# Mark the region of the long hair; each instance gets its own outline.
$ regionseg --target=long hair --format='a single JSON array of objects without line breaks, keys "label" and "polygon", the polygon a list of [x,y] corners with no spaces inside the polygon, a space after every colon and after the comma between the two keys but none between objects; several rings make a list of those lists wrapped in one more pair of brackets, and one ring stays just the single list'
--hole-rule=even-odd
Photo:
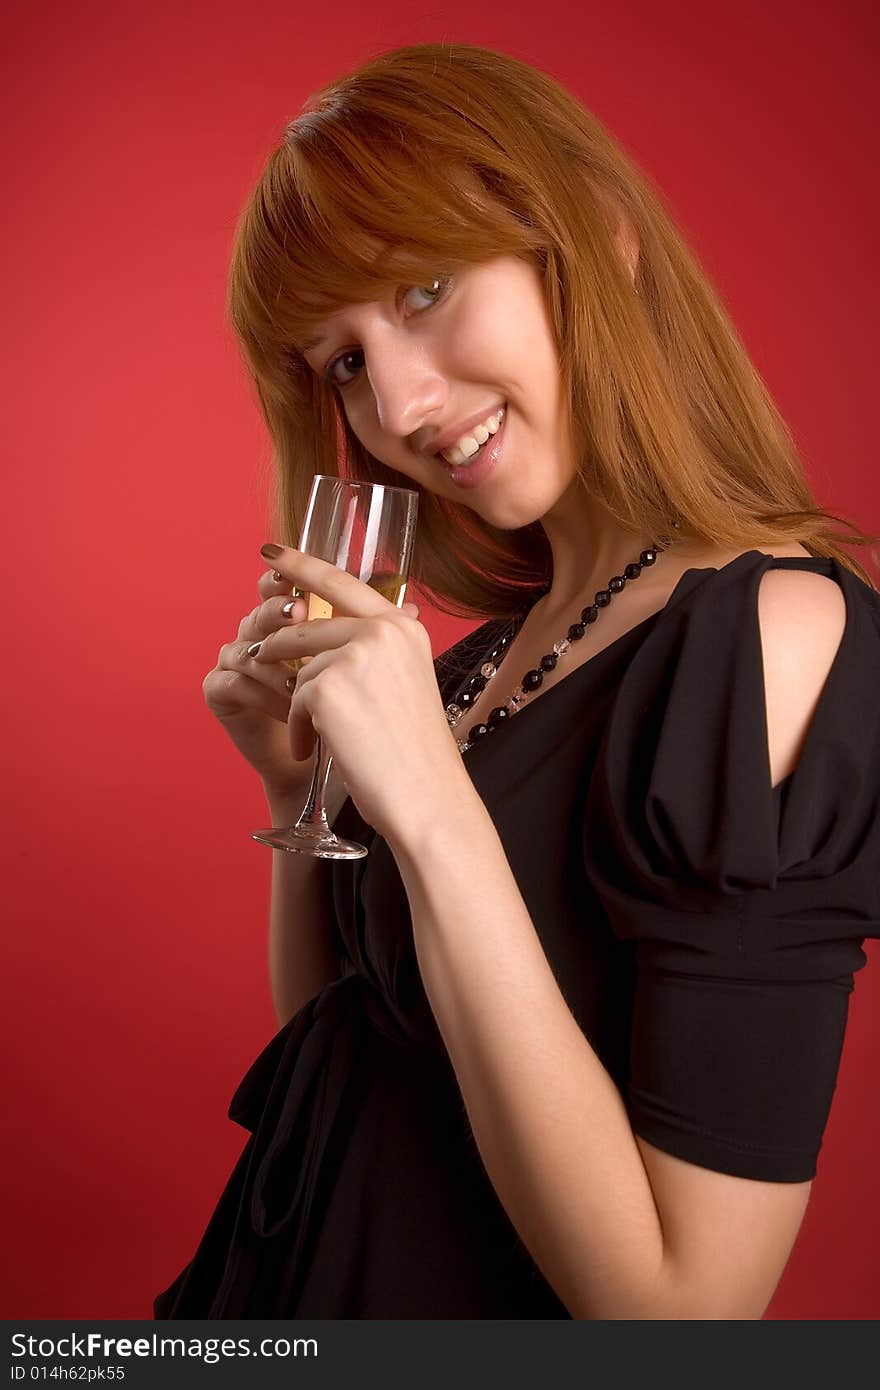
[{"label": "long hair", "polygon": [[[431,42],[385,52],[311,96],[270,154],[240,216],[233,244],[226,306],[274,446],[274,523],[281,541],[296,546],[313,475],[321,473],[419,490],[419,518],[410,579],[440,611],[463,618],[508,617],[522,608],[523,596],[551,579],[551,552],[540,522],[501,531],[462,505],[433,493],[371,455],[349,428],[337,391],[311,371],[298,348],[318,320],[348,304],[378,301],[401,285],[418,285],[496,256],[514,254],[532,262],[542,277],[573,428],[580,480],[620,524],[660,544],[679,537],[738,550],[798,541],[813,555],[834,557],[876,591],[872,576],[841,547],[878,541],[817,504],[788,429],[718,297],[651,183],[588,110],[550,76],[506,54],[465,43]],[[614,241],[615,214],[622,208],[638,235],[639,257],[633,280]]]}]

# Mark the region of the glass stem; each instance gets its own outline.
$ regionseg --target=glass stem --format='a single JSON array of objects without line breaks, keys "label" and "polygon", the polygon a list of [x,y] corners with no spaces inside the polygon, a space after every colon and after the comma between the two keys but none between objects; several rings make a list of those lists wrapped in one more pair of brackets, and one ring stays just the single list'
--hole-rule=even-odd
[{"label": "glass stem", "polygon": [[333,835],[326,817],[325,802],[326,787],[333,755],[325,749],[321,736],[316,734],[316,750],[315,765],[305,807],[296,824],[296,828],[307,826]]}]

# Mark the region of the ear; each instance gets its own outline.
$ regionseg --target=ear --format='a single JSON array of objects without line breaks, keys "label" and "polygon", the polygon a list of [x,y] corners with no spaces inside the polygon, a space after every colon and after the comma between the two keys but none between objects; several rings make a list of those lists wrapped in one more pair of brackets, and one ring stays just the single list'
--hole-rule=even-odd
[{"label": "ear", "polygon": [[619,213],[618,223],[615,238],[616,243],[630,274],[630,279],[634,282],[638,265],[639,253],[639,242],[638,235],[632,222],[628,215],[621,209]]},{"label": "ear", "polygon": [[631,219],[620,203],[610,194],[603,190],[600,196],[612,237],[633,282],[637,271],[640,250],[638,234]]}]

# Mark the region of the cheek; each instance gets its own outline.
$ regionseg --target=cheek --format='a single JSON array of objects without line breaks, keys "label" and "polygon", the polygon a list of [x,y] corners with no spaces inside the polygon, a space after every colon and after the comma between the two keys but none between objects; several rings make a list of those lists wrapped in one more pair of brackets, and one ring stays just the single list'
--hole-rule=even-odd
[{"label": "cheek", "polygon": [[356,401],[353,393],[345,405],[343,411],[348,431],[363,447],[378,457],[382,458],[382,432],[379,426],[372,397],[368,386],[357,394],[363,398]]},{"label": "cheek", "polygon": [[404,444],[399,444],[396,448],[382,432],[374,413],[362,421],[358,420],[355,411],[349,410],[347,417],[348,426],[357,440],[378,460],[419,485],[433,490],[442,474],[427,459],[423,463],[414,457]]},{"label": "cheek", "polygon": [[478,381],[487,377],[505,377],[522,357],[524,342],[528,342],[528,333],[523,334],[523,327],[509,303],[494,301],[483,309],[478,303],[468,307],[457,319],[450,337],[446,360],[451,376],[467,381]]}]

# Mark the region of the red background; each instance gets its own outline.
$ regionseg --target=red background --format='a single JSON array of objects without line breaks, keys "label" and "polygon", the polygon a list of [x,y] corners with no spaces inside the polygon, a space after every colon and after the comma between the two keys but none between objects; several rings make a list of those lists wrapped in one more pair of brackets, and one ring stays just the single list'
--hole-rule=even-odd
[{"label": "red background", "polygon": [[[200,682],[255,601],[266,524],[267,439],[223,315],[225,278],[235,217],[270,147],[309,93],[367,56],[402,43],[452,38],[494,46],[552,72],[592,108],[656,182],[720,291],[799,443],[820,501],[880,532],[875,446],[876,188],[877,108],[871,97],[876,7],[865,5],[605,3],[533,5],[361,3],[62,3],[7,2],[4,385],[10,404],[5,462],[7,658],[3,691],[7,796],[2,839],[8,920],[3,1019],[7,1120],[2,1317],[150,1318],[152,1299],[189,1259],[246,1136],[225,1114],[234,1086],[275,1030],[266,965],[270,853],[248,837],[267,818],[260,786],[204,706]],[[871,942],[869,964],[857,978],[838,1089],[806,1221],[768,1318],[865,1319],[880,1316],[876,1100],[880,974]],[[438,653],[468,628],[422,611]]]}]

